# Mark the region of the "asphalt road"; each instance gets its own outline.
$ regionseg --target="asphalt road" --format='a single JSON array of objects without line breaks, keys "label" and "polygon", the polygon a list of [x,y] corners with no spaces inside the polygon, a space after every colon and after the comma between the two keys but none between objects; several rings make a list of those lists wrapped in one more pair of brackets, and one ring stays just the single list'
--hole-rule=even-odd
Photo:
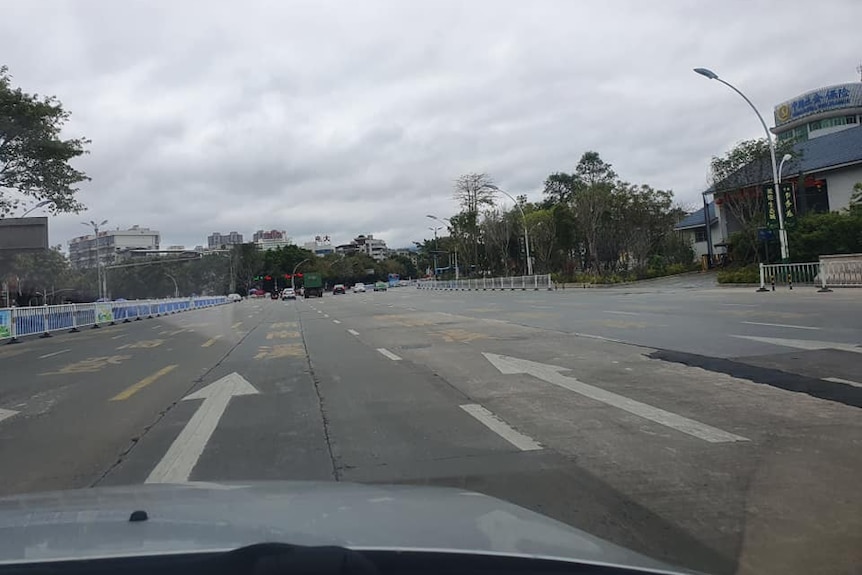
[{"label": "asphalt road", "polygon": [[300,479],[453,485],[487,493],[538,511],[657,558],[712,573],[849,573],[862,563],[862,292],[850,290],[821,295],[809,288],[760,294],[748,289],[721,289],[679,279],[611,289],[507,292],[434,292],[405,288],[292,302],[256,300],[3,346],[0,355],[0,494],[146,482]]}]

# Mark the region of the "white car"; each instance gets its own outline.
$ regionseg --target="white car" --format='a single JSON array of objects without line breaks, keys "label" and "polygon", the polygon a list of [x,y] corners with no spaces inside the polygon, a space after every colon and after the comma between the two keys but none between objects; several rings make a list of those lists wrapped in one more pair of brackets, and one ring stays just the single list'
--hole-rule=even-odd
[{"label": "white car", "polygon": [[352,288],[353,293],[363,293],[366,291],[365,284],[360,282],[357,282]]},{"label": "white car", "polygon": [[281,299],[284,300],[293,299],[295,300],[297,296],[295,290],[292,288],[285,288],[282,293],[281,295]]},{"label": "white car", "polygon": [[228,300],[232,302],[238,302],[242,300],[242,296],[236,293],[232,293],[227,295]]}]

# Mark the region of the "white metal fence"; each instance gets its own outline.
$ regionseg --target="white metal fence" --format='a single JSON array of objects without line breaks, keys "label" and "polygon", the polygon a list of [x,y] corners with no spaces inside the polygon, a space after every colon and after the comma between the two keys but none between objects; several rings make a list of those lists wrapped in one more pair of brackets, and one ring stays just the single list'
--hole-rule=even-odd
[{"label": "white metal fence", "polygon": [[48,338],[52,332],[64,330],[75,332],[80,328],[89,326],[96,327],[106,323],[110,324],[120,321],[127,322],[149,317],[221,305],[230,302],[225,296],[200,297],[153,300],[141,300],[121,302],[105,302],[29,307],[0,308],[0,341],[16,342],[19,337],[38,334]]},{"label": "white metal fence", "polygon": [[862,287],[862,261],[830,261],[778,264],[760,264],[760,286],[759,291],[775,290],[776,285],[787,286],[790,290],[795,285],[819,286],[821,291],[827,291],[831,287]]},{"label": "white metal fence", "polygon": [[502,290],[526,290],[553,289],[553,284],[549,274],[541,274],[539,275],[484,278],[475,278],[455,280],[419,280],[417,285],[418,289],[441,290],[469,290],[473,291]]}]

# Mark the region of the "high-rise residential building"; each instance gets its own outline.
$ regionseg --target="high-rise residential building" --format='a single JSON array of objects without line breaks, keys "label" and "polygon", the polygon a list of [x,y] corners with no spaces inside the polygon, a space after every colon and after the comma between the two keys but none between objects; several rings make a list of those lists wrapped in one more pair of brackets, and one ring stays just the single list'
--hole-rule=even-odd
[{"label": "high-rise residential building", "polygon": [[158,231],[136,225],[126,230],[101,230],[97,237],[93,235],[80,236],[69,240],[69,260],[72,267],[77,268],[96,267],[98,262],[107,265],[115,263],[118,252],[133,249],[159,250],[160,235]]},{"label": "high-rise residential building", "polygon": [[271,230],[270,231],[258,230],[253,235],[253,242],[259,250],[269,250],[291,245],[292,243],[285,230]]},{"label": "high-rise residential building", "polygon": [[223,234],[219,232],[213,232],[207,239],[207,244],[209,249],[218,249],[222,246],[227,246],[241,244],[243,243],[243,235],[235,231],[232,231],[227,234]]},{"label": "high-rise residential building", "polygon": [[388,250],[385,240],[374,238],[372,234],[366,235],[358,235],[352,242],[358,252],[363,253],[378,261],[380,261],[386,258],[388,254]]}]

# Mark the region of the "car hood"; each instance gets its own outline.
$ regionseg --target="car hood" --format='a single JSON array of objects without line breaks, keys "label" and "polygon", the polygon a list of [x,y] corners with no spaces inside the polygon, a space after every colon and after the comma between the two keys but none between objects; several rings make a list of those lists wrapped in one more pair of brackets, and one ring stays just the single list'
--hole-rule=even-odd
[{"label": "car hood", "polygon": [[[302,545],[337,545],[355,549],[390,549],[445,550],[550,557],[659,570],[676,573],[680,571],[536,513],[492,497],[458,489],[429,487],[361,485],[346,482],[251,482],[232,484],[191,483],[176,485],[155,484],[31,494],[0,498],[0,563],[56,559],[150,554],[229,549],[260,542],[281,542]],[[134,511],[146,511],[145,521],[129,521]]]}]

